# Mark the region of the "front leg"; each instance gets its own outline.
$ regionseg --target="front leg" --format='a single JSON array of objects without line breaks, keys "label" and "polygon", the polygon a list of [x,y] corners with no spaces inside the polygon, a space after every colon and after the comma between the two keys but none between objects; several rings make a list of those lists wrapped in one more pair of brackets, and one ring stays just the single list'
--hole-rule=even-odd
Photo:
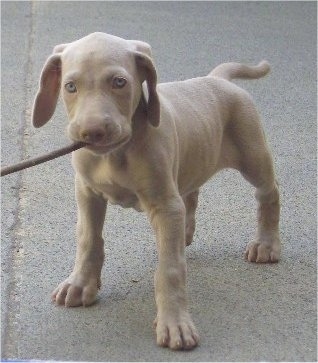
[{"label": "front leg", "polygon": [[104,258],[104,242],[102,236],[103,223],[104,223],[107,202],[101,197],[97,195],[81,181],[80,177],[77,176],[75,181],[76,197],[78,208],[77,237],[77,245],[75,265],[73,271],[70,276],[55,289],[52,295],[52,299],[59,305],[64,305],[67,307],[81,306],[82,305],[87,306],[92,304],[96,299],[97,291],[100,287],[100,278],[102,266]]},{"label": "front leg", "polygon": [[157,316],[155,323],[158,345],[163,346],[168,346],[173,349],[193,349],[198,343],[199,337],[188,311],[186,284],[186,262],[184,253],[185,245],[185,206],[180,196],[176,195],[166,200],[149,204],[147,209],[153,226],[155,230],[158,244],[159,262],[157,270],[155,274],[155,290],[157,309]]}]

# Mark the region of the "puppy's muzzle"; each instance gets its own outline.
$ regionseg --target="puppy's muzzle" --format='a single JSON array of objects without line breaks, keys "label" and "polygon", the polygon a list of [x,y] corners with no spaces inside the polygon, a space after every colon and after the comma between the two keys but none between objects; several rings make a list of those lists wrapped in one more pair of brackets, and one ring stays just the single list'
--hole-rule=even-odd
[{"label": "puppy's muzzle", "polygon": [[76,141],[81,141],[87,144],[86,148],[98,154],[102,154],[107,153],[127,142],[130,138],[131,134],[127,128],[122,127],[119,122],[114,122],[111,118],[97,119],[92,117],[77,121],[71,122],[68,129],[70,138]]},{"label": "puppy's muzzle", "polygon": [[111,139],[111,137],[110,133],[106,131],[106,128],[102,127],[87,127],[89,128],[85,128],[80,131],[79,136],[80,140],[86,143],[91,144],[105,144],[107,143],[107,139]]}]

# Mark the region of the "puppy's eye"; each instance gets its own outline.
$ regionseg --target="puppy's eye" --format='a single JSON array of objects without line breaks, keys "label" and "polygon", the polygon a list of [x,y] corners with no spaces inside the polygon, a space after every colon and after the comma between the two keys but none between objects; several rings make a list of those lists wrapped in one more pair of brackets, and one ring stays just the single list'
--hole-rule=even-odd
[{"label": "puppy's eye", "polygon": [[122,88],[126,85],[127,81],[124,77],[114,77],[112,81],[112,87],[116,89],[118,89]]},{"label": "puppy's eye", "polygon": [[69,82],[65,84],[65,88],[67,92],[72,93],[78,92],[77,91],[77,90],[76,86],[74,82]]}]

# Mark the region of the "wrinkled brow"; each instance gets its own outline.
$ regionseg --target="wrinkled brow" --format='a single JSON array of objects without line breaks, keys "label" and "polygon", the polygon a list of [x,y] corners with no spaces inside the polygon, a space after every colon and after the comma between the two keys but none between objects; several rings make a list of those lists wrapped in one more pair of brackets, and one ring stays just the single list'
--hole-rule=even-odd
[{"label": "wrinkled brow", "polygon": [[63,80],[66,81],[76,81],[80,79],[82,75],[82,72],[76,71],[69,71],[71,72],[67,72],[64,76],[63,74]]}]

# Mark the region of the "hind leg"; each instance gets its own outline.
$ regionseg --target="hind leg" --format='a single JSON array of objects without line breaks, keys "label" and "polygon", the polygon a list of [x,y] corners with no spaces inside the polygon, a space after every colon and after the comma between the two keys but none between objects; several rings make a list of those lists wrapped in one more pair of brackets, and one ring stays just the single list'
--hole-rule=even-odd
[{"label": "hind leg", "polygon": [[250,262],[264,263],[269,262],[277,262],[280,257],[281,244],[279,234],[279,221],[280,211],[279,192],[277,183],[275,179],[272,160],[270,153],[266,145],[264,145],[264,150],[253,155],[253,158],[247,159],[244,166],[241,171],[242,175],[256,188],[255,196],[258,202],[257,215],[257,232],[256,239],[248,244],[245,253],[245,258]]},{"label": "hind leg", "polygon": [[245,257],[249,262],[277,262],[280,257],[281,244],[279,234],[279,218],[280,212],[279,193],[278,186],[276,181],[271,153],[267,144],[258,113],[252,100],[247,94],[242,93],[240,98],[236,106],[236,117],[229,130],[234,147],[228,156],[232,156],[231,161],[234,168],[238,169],[241,173],[256,189],[255,196],[258,202],[257,213],[257,232],[255,240],[247,245]]},{"label": "hind leg", "polygon": [[191,244],[192,242],[195,229],[195,212],[198,204],[198,200],[199,190],[196,190],[185,197],[183,198],[186,209],[186,244],[187,246]]},{"label": "hind leg", "polygon": [[270,262],[278,262],[280,256],[281,246],[279,234],[279,214],[280,210],[278,186],[277,188],[276,182],[271,191],[264,192],[260,189],[257,189],[256,193],[256,197],[258,201],[258,208],[257,212],[258,222],[258,226],[256,240],[248,244],[245,253],[245,258],[250,262],[257,262],[261,263]]}]

